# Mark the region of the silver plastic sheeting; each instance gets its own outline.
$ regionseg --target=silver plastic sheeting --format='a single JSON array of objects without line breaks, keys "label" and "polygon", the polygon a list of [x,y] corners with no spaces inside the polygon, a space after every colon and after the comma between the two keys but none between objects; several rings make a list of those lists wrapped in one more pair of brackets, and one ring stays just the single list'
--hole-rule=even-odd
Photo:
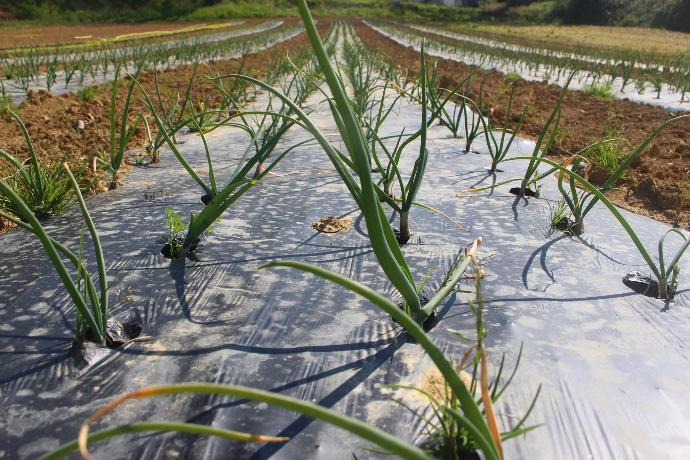
[{"label": "silver plastic sheeting", "polygon": [[[0,451],[6,458],[32,458],[76,437],[80,423],[93,411],[122,392],[153,384],[193,381],[233,383],[275,391],[317,403],[367,421],[409,441],[423,440],[422,422],[391,398],[403,398],[414,407],[425,407],[423,398],[384,387],[387,383],[421,385],[432,365],[419,346],[410,342],[395,323],[369,303],[331,283],[292,269],[259,270],[260,265],[275,259],[292,259],[317,263],[394,297],[369,247],[365,223],[324,153],[316,146],[305,146],[287,157],[271,174],[237,202],[204,240],[194,260],[171,262],[160,255],[165,206],[186,215],[201,209],[200,190],[168,153],[159,165],[135,169],[122,188],[93,197],[88,203],[104,246],[111,283],[112,314],[138,313],[153,341],[106,352],[97,364],[80,370],[69,352],[75,312],[34,237],[17,230],[0,237],[0,398]],[[622,276],[631,269],[644,270],[643,262],[619,224],[599,205],[588,218],[586,234],[580,239],[549,231],[549,208],[557,197],[555,181],[546,180],[540,200],[521,201],[508,193],[509,185],[477,194],[460,193],[477,184],[490,184],[495,178],[487,176],[488,154],[463,154],[464,140],[450,139],[446,129],[436,125],[430,131],[430,160],[418,200],[444,211],[466,228],[465,232],[440,215],[418,208],[412,210],[413,243],[403,248],[418,281],[434,267],[427,289],[436,290],[458,250],[480,235],[485,239],[479,251],[487,273],[484,281],[489,352],[494,371],[504,352],[511,368],[522,343],[525,347],[517,376],[496,407],[502,427],[510,427],[526,411],[540,384],[543,390],[528,424],[544,425],[524,437],[506,442],[507,458],[542,459],[690,458],[690,363],[688,359],[690,265],[684,261],[678,297],[667,309],[663,302],[635,294],[622,284]],[[277,458],[343,459],[380,457],[353,435],[286,411],[244,401],[198,395],[166,397],[130,402],[105,419],[108,427],[138,420],[181,420],[292,438],[286,444],[256,445],[182,435],[132,435],[103,442],[93,448],[99,458]],[[472,335],[475,323],[466,301],[473,298],[473,282],[466,280],[438,312],[439,322],[429,334],[450,358],[459,360],[467,348],[449,329]],[[221,177],[226,176],[243,152],[247,136],[228,127],[207,136]],[[419,125],[421,109],[404,100],[386,124],[383,135],[411,132]],[[49,222],[49,233],[75,247],[82,224],[77,210],[73,209]],[[349,213],[354,223],[349,233],[319,234],[309,226],[316,218]],[[651,249],[668,226],[622,211]],[[196,168],[206,168],[201,138],[187,134],[181,147]],[[315,95],[313,116],[328,135],[338,140],[326,105]],[[504,162],[496,181],[522,174],[524,162]],[[409,172],[419,147],[413,143],[403,160]],[[282,142],[285,147],[306,137],[295,128]],[[512,154],[530,154],[534,144],[520,141]]]},{"label": "silver plastic sheeting", "polygon": [[[421,27],[410,27],[415,30],[408,33],[388,27],[384,24],[376,25],[363,21],[367,26],[403,46],[419,51],[424,33],[429,32],[459,41],[457,46],[438,44],[432,40],[426,42],[425,49],[428,55],[476,66],[486,69],[493,69],[504,74],[517,73],[523,80],[545,82],[565,87],[571,72],[565,66],[563,73],[553,66],[541,64],[532,67],[527,62],[516,60],[511,61],[495,57],[488,57],[484,54],[462,49],[462,43],[465,39],[453,34]],[[642,92],[636,88],[636,81],[630,81],[624,86],[622,77],[615,78],[605,75],[596,77],[589,72],[584,70],[576,72],[568,88],[575,90],[585,91],[593,85],[611,84],[611,97],[656,106],[668,111],[679,112],[690,112],[690,102],[684,93],[664,82],[658,95],[652,82],[645,81]],[[536,49],[534,54],[541,54]],[[422,32],[418,36],[414,36],[418,32]]]}]

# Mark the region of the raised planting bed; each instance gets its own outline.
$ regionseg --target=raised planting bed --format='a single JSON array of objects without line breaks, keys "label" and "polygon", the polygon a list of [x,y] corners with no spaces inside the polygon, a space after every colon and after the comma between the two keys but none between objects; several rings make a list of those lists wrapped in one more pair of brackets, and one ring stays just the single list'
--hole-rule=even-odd
[{"label": "raised planting bed", "polygon": [[[123,392],[154,384],[197,381],[239,384],[297,397],[366,421],[406,441],[420,443],[424,437],[424,421],[391,397],[423,412],[428,401],[412,392],[387,388],[384,384],[433,385],[433,363],[397,324],[370,303],[330,282],[296,270],[258,267],[277,258],[310,262],[330,269],[394,298],[394,289],[387,283],[371,250],[364,220],[330,161],[319,147],[307,144],[291,154],[240,199],[213,226],[192,256],[171,262],[160,254],[161,238],[167,231],[164,208],[173,208],[184,217],[201,209],[199,187],[166,151],[159,164],[135,169],[121,188],[89,199],[88,205],[99,233],[111,279],[111,313],[117,317],[138,317],[149,340],[106,350],[88,366],[72,350],[74,308],[37,244],[27,232],[13,231],[1,236],[0,273],[1,374],[0,449],[7,458],[33,458],[75,438],[80,425],[93,411]],[[526,161],[504,161],[497,176],[486,175],[490,160],[482,137],[475,142],[472,153],[465,154],[463,140],[449,138],[447,128],[435,125],[428,132],[429,164],[416,200],[443,211],[466,229],[462,231],[447,218],[418,207],[410,208],[413,235],[403,251],[417,280],[430,275],[422,293],[436,291],[458,252],[476,237],[484,237],[478,255],[484,270],[486,345],[492,369],[496,369],[504,352],[510,370],[524,344],[518,373],[495,408],[501,425],[507,429],[527,411],[540,385],[542,390],[527,425],[544,424],[524,437],[505,442],[506,458],[687,458],[690,452],[684,436],[690,431],[687,338],[690,334],[688,260],[681,261],[680,285],[672,303],[639,295],[621,282],[627,272],[647,269],[616,220],[599,203],[590,214],[586,233],[578,239],[550,230],[552,200],[559,198],[555,179],[542,181],[541,198],[525,200],[509,194],[510,184],[474,194],[466,190],[523,174]],[[128,403],[105,419],[108,426],[143,420],[179,420],[291,438],[282,444],[249,444],[178,434],[135,434],[91,445],[98,458],[376,458],[385,456],[369,450],[366,442],[344,431],[283,410],[224,397],[196,395],[160,397]],[[474,280],[467,279],[439,309],[429,335],[449,359],[459,362],[469,346],[451,331],[471,336],[476,324],[468,302],[474,299]],[[206,135],[219,183],[232,172],[249,140],[246,134],[234,128],[220,128]],[[422,109],[404,97],[379,131],[382,136],[419,128]],[[74,208],[46,223],[50,235],[74,247],[78,244],[82,221]],[[669,227],[648,218],[621,211],[650,249]],[[321,93],[307,99],[315,123],[337,144],[337,130]],[[206,168],[206,154],[200,136],[179,135],[180,147],[195,170]],[[353,218],[350,231],[326,234],[314,230],[311,223],[328,216]],[[517,139],[507,157],[530,155],[534,143]],[[309,138],[295,126],[281,139],[282,148]],[[401,156],[402,170],[411,171],[415,153]],[[668,252],[678,245],[669,238]],[[267,103],[262,95],[255,105]]]}]

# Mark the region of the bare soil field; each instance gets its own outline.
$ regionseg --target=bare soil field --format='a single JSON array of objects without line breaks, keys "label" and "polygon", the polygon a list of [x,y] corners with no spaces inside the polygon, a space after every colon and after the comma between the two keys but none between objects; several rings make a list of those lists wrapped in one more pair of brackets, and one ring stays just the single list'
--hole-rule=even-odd
[{"label": "bare soil field", "polygon": [[[682,121],[665,130],[609,195],[620,206],[649,216],[690,229],[690,121]],[[550,154],[563,159],[603,137],[605,127],[615,127],[632,146],[639,144],[655,128],[673,115],[663,109],[624,100],[607,101],[571,90],[566,97],[563,109],[560,135]],[[500,125],[504,119],[508,101],[509,82],[504,74],[496,71],[487,71],[455,61],[439,59],[439,72],[446,88],[453,89],[470,72],[476,73],[469,97],[478,97],[480,81],[484,80],[484,100],[493,110],[492,119]],[[513,112],[517,118],[525,106],[528,111],[523,124],[521,134],[535,139],[556,103],[561,90],[559,86],[519,80],[516,87]],[[357,32],[366,44],[382,51],[393,58],[400,67],[417,70],[419,66],[418,52],[403,46],[361,24],[357,26]]]},{"label": "bare soil field", "polygon": [[[100,40],[110,40],[124,35],[161,32],[169,36],[171,32],[182,34],[190,33],[190,29],[198,29],[194,34],[205,31],[197,28],[206,25],[232,23],[237,22],[225,19],[221,20],[182,22],[156,22],[136,24],[107,24],[109,23],[37,26],[23,27],[0,27],[0,49],[36,46],[79,44],[92,42]],[[249,25],[259,21],[255,19],[246,19],[242,25]],[[237,25],[230,25],[227,27],[237,27]]]}]

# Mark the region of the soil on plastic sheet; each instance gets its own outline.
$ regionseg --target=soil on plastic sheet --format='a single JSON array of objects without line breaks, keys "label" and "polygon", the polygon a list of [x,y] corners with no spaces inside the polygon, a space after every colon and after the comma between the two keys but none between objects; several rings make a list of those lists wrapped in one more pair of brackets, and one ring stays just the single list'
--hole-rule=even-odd
[{"label": "soil on plastic sheet", "polygon": [[[108,149],[110,132],[109,119],[112,84],[95,85],[97,93],[91,101],[80,100],[74,93],[55,96],[45,91],[31,91],[18,110],[19,115],[26,125],[35,147],[39,161],[49,163],[57,161],[66,161],[76,169]],[[199,66],[189,99],[194,105],[207,100],[211,107],[222,100],[220,93],[205,79],[205,75],[225,74],[238,71],[242,62],[235,60],[208,62]],[[301,34],[271,48],[246,57],[243,71],[259,78],[263,78],[271,62],[308,45],[306,34]],[[177,95],[184,95],[193,71],[192,66],[182,66],[177,68],[159,72],[158,78],[164,103],[168,108]],[[29,157],[23,136],[16,122],[0,116],[0,148],[22,160]],[[141,101],[141,92],[136,90],[131,100],[130,123],[134,123],[140,113],[148,113]],[[135,132],[126,148],[133,149],[145,146],[148,139],[143,123]],[[142,73],[139,78],[149,95],[155,94],[153,73]],[[117,111],[123,113],[127,87],[121,87],[118,94]],[[108,190],[104,183],[96,181],[94,177],[85,177],[94,184],[90,192],[100,192]],[[0,159],[0,177],[6,177],[12,170],[9,163]],[[321,19],[318,23],[319,32],[324,35],[330,28],[330,20]],[[8,223],[0,220],[0,232],[9,228]],[[154,136],[156,131],[154,122],[150,118],[149,122]],[[118,118],[118,133],[120,123]]]},{"label": "soil on plastic sheet", "polygon": [[[62,45],[92,42],[97,40],[110,39],[123,35],[139,33],[168,32],[201,25],[237,22],[230,19],[218,19],[220,20],[180,22],[154,22],[139,24],[107,23],[56,25],[35,26],[11,28],[7,27],[0,29],[0,49],[48,45]],[[260,19],[244,19],[241,24],[230,25],[226,28],[248,27],[263,20]],[[183,32],[174,36],[178,37],[198,33],[210,33],[208,29],[191,32]],[[210,32],[217,32],[224,29],[215,29]],[[171,34],[167,34],[165,38],[170,38]],[[155,37],[146,37],[147,41]]]},{"label": "soil on plastic sheet", "polygon": [[352,219],[348,218],[340,218],[333,216],[327,216],[329,217],[320,218],[315,221],[311,224],[311,227],[316,230],[323,233],[343,233],[349,231],[352,223]]},{"label": "soil on plastic sheet", "polygon": [[[665,129],[608,195],[616,205],[690,230],[690,120],[682,120]],[[601,100],[577,91],[569,91],[564,101],[560,131],[556,142],[549,154],[552,158],[563,159],[596,141],[606,138],[604,131],[606,127],[618,130],[629,145],[629,152],[643,141],[647,135],[674,114],[660,108],[624,100]],[[510,93],[510,81],[500,72],[445,59],[432,58],[437,61],[442,86],[452,89],[471,71],[476,75],[471,86],[470,96],[477,96],[480,83],[483,79],[485,107],[493,109],[492,119],[499,127],[505,118]],[[523,108],[528,110],[520,134],[535,140],[554,107],[561,91],[557,85],[519,80],[516,84],[513,109],[513,117],[516,122]],[[400,67],[415,72],[419,67],[419,52],[399,44],[361,23],[356,23],[356,30],[364,43],[381,51]]]}]

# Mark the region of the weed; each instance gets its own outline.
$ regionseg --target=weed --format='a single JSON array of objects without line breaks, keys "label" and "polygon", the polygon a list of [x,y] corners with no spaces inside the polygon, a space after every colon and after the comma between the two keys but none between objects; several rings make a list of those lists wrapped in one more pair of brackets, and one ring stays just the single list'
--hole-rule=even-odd
[{"label": "weed", "polygon": [[[533,409],[542,387],[538,388],[536,394],[525,415],[507,432],[500,432],[493,406],[510,385],[518,369],[522,354],[522,345],[518,354],[515,366],[511,374],[503,385],[499,385],[505,362],[505,355],[501,360],[496,377],[491,382],[488,375],[487,353],[484,346],[484,342],[488,334],[484,319],[485,307],[481,285],[482,273],[480,266],[474,265],[475,301],[468,302],[475,319],[475,338],[472,339],[457,331],[450,331],[457,336],[471,343],[461,362],[455,367],[457,374],[464,374],[463,382],[472,395],[479,399],[490,430],[498,450],[502,455],[502,441],[527,433],[537,427],[523,427]],[[452,459],[471,458],[479,447],[474,433],[470,432],[460,417],[462,404],[459,397],[455,394],[446,381],[443,381],[443,387],[425,388],[397,385],[389,387],[415,391],[428,400],[431,410],[430,416],[423,416],[400,401],[404,406],[423,419],[423,427],[427,436],[423,445],[438,459]]]},{"label": "weed", "polygon": [[102,92],[102,88],[95,86],[86,86],[81,89],[75,93],[76,97],[81,100],[87,102],[92,102],[98,94]]},{"label": "weed", "polygon": [[171,208],[165,208],[165,221],[167,228],[167,232],[165,238],[165,245],[162,252],[167,258],[175,259],[179,257],[183,244],[183,238],[182,234],[187,226],[182,217]]},{"label": "weed", "polygon": [[601,84],[593,83],[585,88],[585,94],[596,98],[601,100],[608,101],[612,100],[614,96],[613,91],[612,83],[610,82]]},{"label": "weed", "polygon": [[564,231],[568,230],[570,226],[570,222],[569,217],[570,216],[569,209],[567,203],[565,199],[561,199],[554,205],[550,205],[550,219],[549,219],[551,228]]},{"label": "weed", "polygon": [[621,138],[621,129],[607,123],[604,128],[603,135],[603,139],[611,139],[611,142],[599,143],[594,147],[586,152],[586,156],[592,163],[596,167],[604,171],[607,177],[614,173],[626,156],[627,143]]},{"label": "weed", "polygon": [[523,79],[522,78],[520,74],[516,72],[512,71],[507,74],[505,78],[510,82],[514,84],[518,82]]},{"label": "weed", "polygon": [[[14,171],[6,179],[6,183],[40,221],[58,213],[66,207],[74,196],[69,178],[65,173],[61,165],[57,162],[50,164],[39,163],[31,138],[26,127],[17,114],[8,109],[9,116],[15,119],[24,135],[25,143],[29,152],[29,159],[23,162],[7,152],[0,150],[0,158],[7,160],[14,166]],[[0,209],[24,219],[21,209],[16,207],[16,201],[11,199],[7,196],[0,195]],[[80,178],[84,169],[83,167],[76,171],[76,176]]]}]

